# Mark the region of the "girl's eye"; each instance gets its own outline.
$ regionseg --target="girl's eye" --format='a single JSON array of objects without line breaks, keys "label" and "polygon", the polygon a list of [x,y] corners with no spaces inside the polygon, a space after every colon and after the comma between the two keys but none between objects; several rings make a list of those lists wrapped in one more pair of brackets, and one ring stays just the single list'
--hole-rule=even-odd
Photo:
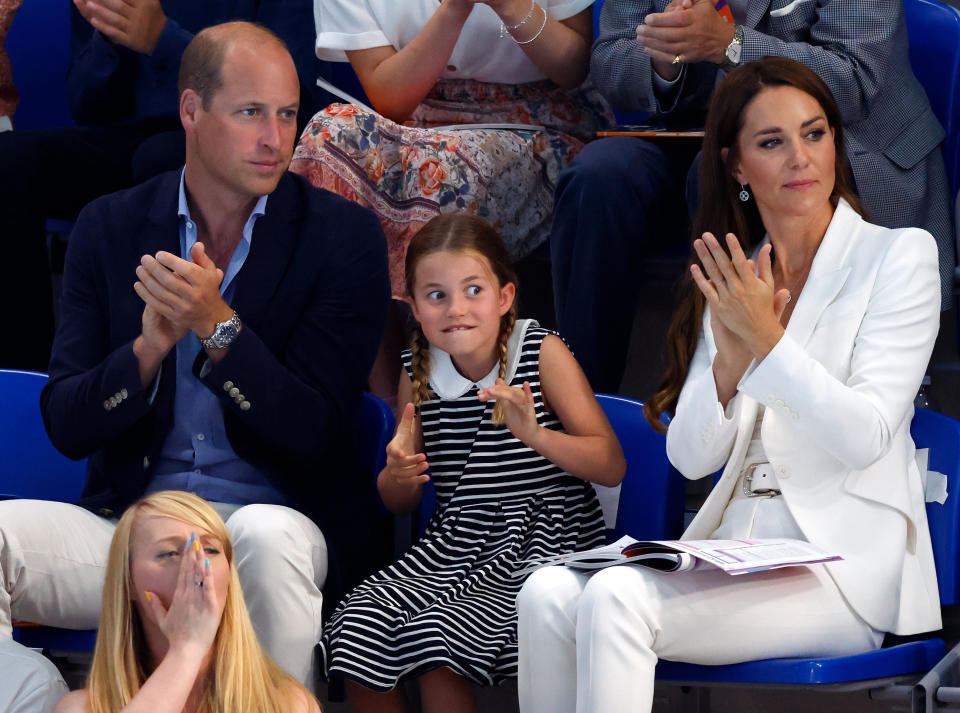
[{"label": "girl's eye", "polygon": [[466,290],[467,294],[471,296],[475,296],[479,294],[482,290],[481,286],[475,285],[470,285]]},{"label": "girl's eye", "polygon": [[179,556],[180,552],[179,551],[169,550],[171,551],[166,551],[158,553],[157,556],[158,559],[170,558]]},{"label": "girl's eye", "polygon": [[826,133],[824,129],[819,128],[811,131],[807,136],[812,140],[817,141],[821,139]]},{"label": "girl's eye", "polygon": [[219,550],[213,547],[206,547],[208,548],[204,548],[204,552],[208,555],[209,555],[213,556],[221,554]]},{"label": "girl's eye", "polygon": [[778,146],[782,143],[781,139],[777,138],[773,138],[765,141],[761,142],[760,147],[764,149],[770,149]]},{"label": "girl's eye", "polygon": [[427,298],[431,300],[438,300],[442,299],[446,295],[440,290],[435,290],[427,293]]}]

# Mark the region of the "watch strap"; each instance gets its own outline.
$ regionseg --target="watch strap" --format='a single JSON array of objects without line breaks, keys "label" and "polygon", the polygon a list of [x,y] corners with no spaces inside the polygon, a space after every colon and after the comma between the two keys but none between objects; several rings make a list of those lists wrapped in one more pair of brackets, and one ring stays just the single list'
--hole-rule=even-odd
[{"label": "watch strap", "polygon": [[199,339],[201,346],[205,349],[218,349],[227,347],[234,340],[232,339],[226,343],[218,343],[215,338],[222,328],[231,326],[235,329],[235,334],[239,334],[241,327],[241,322],[235,310],[229,320],[216,324],[210,337]]}]

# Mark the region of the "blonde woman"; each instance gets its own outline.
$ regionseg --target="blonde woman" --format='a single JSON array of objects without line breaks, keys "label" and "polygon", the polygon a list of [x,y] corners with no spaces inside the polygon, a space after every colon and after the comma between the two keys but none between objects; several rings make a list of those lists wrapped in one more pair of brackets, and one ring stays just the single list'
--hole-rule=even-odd
[{"label": "blonde woman", "polygon": [[284,672],[264,653],[252,628],[237,577],[232,545],[223,521],[205,501],[187,492],[160,490],[131,505],[118,523],[110,546],[98,639],[86,688],[67,695],[53,713],[228,713],[316,713],[321,709],[308,690]]}]

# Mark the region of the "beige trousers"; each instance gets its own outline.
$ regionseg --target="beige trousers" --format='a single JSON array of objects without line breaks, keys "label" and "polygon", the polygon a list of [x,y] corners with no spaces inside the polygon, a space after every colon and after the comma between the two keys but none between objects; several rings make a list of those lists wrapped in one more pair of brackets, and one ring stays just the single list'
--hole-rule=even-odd
[{"label": "beige trousers", "polygon": [[[0,637],[12,636],[11,619],[20,619],[51,626],[79,629],[97,628],[107,556],[115,524],[80,507],[64,503],[34,500],[12,500],[0,503]],[[284,506],[257,504],[245,506],[212,503],[224,519],[234,545],[238,573],[251,619],[262,645],[277,663],[311,690],[315,689],[316,667],[315,647],[321,635],[322,586],[327,576],[327,548],[322,533],[307,516]]]}]

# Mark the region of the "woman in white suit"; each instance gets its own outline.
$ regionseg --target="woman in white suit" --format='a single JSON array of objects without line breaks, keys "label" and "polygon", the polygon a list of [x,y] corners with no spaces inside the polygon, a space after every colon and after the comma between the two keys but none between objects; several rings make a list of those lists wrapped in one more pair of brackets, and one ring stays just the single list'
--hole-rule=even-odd
[{"label": "woman in white suit", "polygon": [[689,539],[792,536],[843,554],[843,561],[732,577],[710,568],[668,575],[637,567],[613,567],[589,576],[560,566],[541,569],[529,579],[518,599],[521,709],[524,713],[612,713],[650,710],[657,658],[705,664],[723,664],[774,657],[848,655],[879,648],[885,632],[908,634],[940,628],[939,601],[920,476],[909,431],[915,397],[934,344],[940,319],[937,250],[931,235],[919,229],[888,230],[863,220],[842,149],[842,121],[828,88],[811,70],[791,60],[770,57],[730,72],[713,95],[704,141],[693,257],[683,297],[668,336],[668,368],[646,414],[656,427],[662,411],[675,412],[666,436],[670,461],[689,479],[708,477],[722,467],[724,473],[684,536]]}]

